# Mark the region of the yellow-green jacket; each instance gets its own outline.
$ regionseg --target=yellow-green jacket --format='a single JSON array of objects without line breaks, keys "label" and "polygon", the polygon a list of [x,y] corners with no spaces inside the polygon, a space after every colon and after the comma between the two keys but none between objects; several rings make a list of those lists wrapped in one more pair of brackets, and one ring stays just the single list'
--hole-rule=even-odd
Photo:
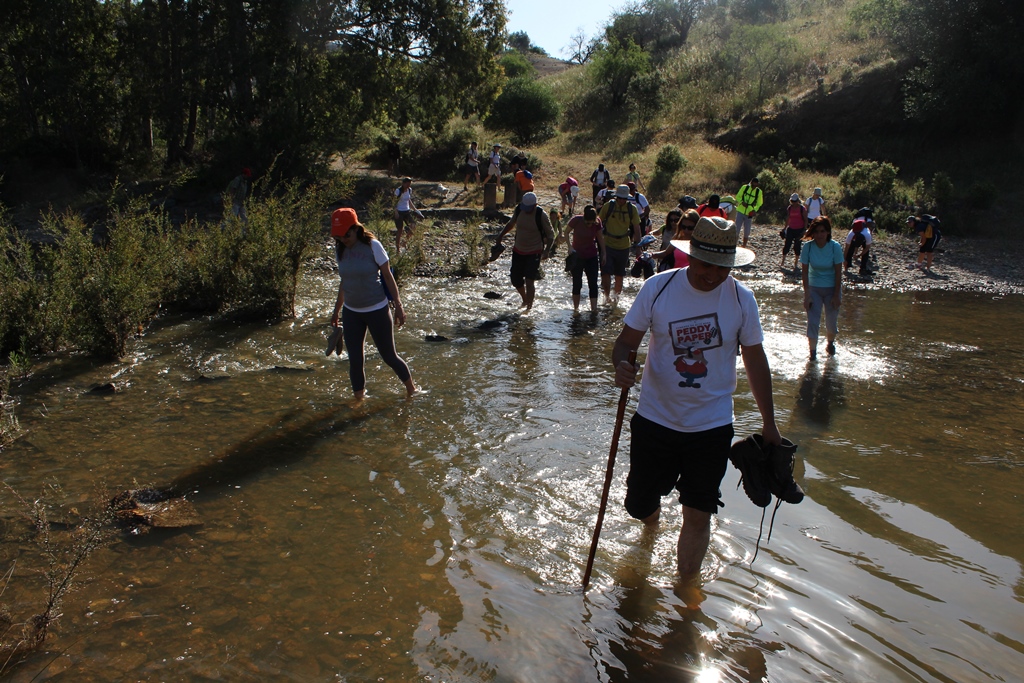
[{"label": "yellow-green jacket", "polygon": [[763,202],[763,193],[759,187],[752,187],[749,183],[742,186],[736,194],[736,206],[737,212],[746,215],[759,210]]}]

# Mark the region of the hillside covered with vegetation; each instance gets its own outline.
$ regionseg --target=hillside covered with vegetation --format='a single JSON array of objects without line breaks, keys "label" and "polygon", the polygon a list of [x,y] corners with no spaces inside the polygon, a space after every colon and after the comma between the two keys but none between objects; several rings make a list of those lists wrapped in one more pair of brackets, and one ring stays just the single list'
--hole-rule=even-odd
[{"label": "hillside covered with vegetation", "polygon": [[[73,347],[116,358],[139,327],[167,308],[288,317],[299,267],[318,245],[325,207],[352,200],[355,183],[339,168],[384,168],[392,140],[403,150],[401,172],[461,186],[463,156],[470,140],[504,144],[504,154],[524,153],[547,192],[569,173],[583,179],[602,161],[621,179],[627,163],[636,162],[656,210],[664,210],[682,195],[729,194],[756,173],[767,195],[762,221],[784,208],[789,194],[821,187],[840,226],[860,205],[871,204],[882,229],[901,230],[909,210],[939,214],[948,233],[1008,236],[1017,228],[1016,206],[1024,197],[1012,179],[1024,145],[1021,43],[1014,38],[1024,22],[1024,3],[997,0],[645,0],[624,5],[599,36],[567,35],[567,61],[540,54],[526,34],[505,32],[506,8],[499,0],[316,3],[306,0],[101,2],[97,0],[55,0],[44,5],[15,0],[4,4],[0,24],[0,192],[5,244],[0,262],[0,358]],[[247,223],[225,214],[224,187],[245,166],[254,174]],[[458,193],[453,203],[480,207],[480,189]]]}]

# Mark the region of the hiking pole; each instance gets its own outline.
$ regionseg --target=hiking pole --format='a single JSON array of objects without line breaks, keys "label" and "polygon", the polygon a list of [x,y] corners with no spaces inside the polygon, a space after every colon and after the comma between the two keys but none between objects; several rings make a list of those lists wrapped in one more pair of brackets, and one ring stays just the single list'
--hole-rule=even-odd
[{"label": "hiking pole", "polygon": [[[611,444],[600,506],[582,584],[584,591],[588,586],[598,545],[599,539],[607,504],[611,482],[613,477],[614,464],[628,397],[629,389],[625,387],[621,389]],[[635,365],[636,357],[636,350],[629,352],[628,361],[631,365]]]}]

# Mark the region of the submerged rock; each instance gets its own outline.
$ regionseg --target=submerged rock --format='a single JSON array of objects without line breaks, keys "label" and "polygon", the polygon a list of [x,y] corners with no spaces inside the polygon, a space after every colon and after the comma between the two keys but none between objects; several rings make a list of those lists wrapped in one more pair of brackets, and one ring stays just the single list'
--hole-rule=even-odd
[{"label": "submerged rock", "polygon": [[192,503],[182,497],[169,497],[162,493],[153,489],[138,489],[125,491],[113,498],[110,503],[110,508],[119,522],[131,528],[133,534],[147,533],[149,527],[160,528],[180,528],[203,525],[203,523]]}]

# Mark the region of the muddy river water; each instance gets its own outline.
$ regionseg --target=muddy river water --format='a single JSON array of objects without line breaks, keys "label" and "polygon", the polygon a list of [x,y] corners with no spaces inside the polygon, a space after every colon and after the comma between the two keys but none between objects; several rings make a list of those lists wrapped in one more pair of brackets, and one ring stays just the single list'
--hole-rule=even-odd
[{"label": "muddy river water", "polygon": [[[21,393],[18,417],[27,434],[0,457],[0,477],[27,497],[57,483],[71,502],[83,506],[99,492],[190,479],[202,527],[116,539],[91,556],[49,642],[11,676],[16,680],[115,681],[865,681],[1015,681],[1024,670],[1024,298],[972,294],[849,292],[843,305],[837,357],[808,363],[799,292],[790,285],[756,283],[781,430],[799,446],[797,472],[808,498],[779,509],[770,541],[751,564],[762,514],[737,488],[738,473],[730,468],[705,570],[703,601],[677,594],[673,561],[680,511],[667,497],[660,531],[647,535],[622,509],[628,439],[625,431],[591,587],[584,596],[579,586],[597,513],[618,396],[607,356],[639,282],[632,280],[618,309],[602,309],[596,317],[572,315],[567,279],[555,272],[540,284],[536,310],[519,317],[505,276],[506,258],[483,277],[459,280],[415,279],[402,285],[409,321],[396,342],[425,392],[411,400],[375,352],[368,359],[368,400],[352,405],[345,357],[324,358],[323,341],[337,281],[329,271],[306,274],[296,319],[273,325],[238,325],[215,320],[165,319],[138,341],[125,361],[110,366],[59,358],[40,365]],[[20,567],[3,600],[15,604],[42,590],[27,569],[40,563],[30,536],[17,531],[12,503],[5,497],[6,555]],[[759,416],[742,375],[736,398],[737,434],[759,429]],[[113,380],[123,388],[113,395],[88,394],[88,387]],[[482,298],[487,289],[506,293],[502,300]]]}]

